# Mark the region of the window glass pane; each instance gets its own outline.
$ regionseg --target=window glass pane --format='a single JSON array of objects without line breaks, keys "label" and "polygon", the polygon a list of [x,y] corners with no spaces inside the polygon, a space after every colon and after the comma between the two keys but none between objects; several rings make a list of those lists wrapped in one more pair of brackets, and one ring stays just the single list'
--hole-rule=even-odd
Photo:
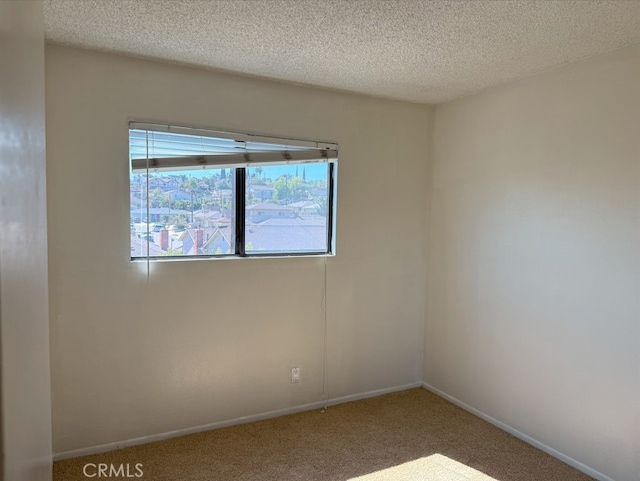
[{"label": "window glass pane", "polygon": [[226,255],[234,253],[233,229],[234,219],[232,204],[234,193],[234,169],[208,169],[206,170],[191,170],[162,173],[136,174],[131,174],[131,257],[146,257],[148,251],[150,257],[211,255]]},{"label": "window glass pane", "polygon": [[245,250],[247,254],[308,253],[327,252],[328,186],[328,177],[329,167],[326,162],[290,165],[254,167],[247,168],[245,220]]},{"label": "window glass pane", "polygon": [[[131,248],[131,257],[146,257],[150,247],[150,233],[152,229],[147,220],[148,214],[147,210],[148,184],[146,175],[138,175],[130,174],[130,226]],[[151,246],[151,256],[155,255],[153,246]]]}]

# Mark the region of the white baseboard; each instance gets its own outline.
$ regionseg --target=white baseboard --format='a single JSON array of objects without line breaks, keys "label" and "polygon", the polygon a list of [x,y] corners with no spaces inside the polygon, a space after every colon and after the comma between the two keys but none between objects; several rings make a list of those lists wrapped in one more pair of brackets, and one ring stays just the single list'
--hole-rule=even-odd
[{"label": "white baseboard", "polygon": [[57,453],[53,455],[54,461],[102,453],[134,446],[216,429],[268,419],[304,411],[319,409],[325,406],[330,406],[378,396],[385,394],[406,390],[422,386],[422,382],[413,383],[330,399],[326,401],[319,401],[302,405],[237,418],[173,431],[146,436],[79,449]]},{"label": "white baseboard", "polygon": [[458,406],[476,416],[494,425],[504,431],[516,437],[558,459],[571,466],[600,481],[614,481],[613,479],[578,461],[517,430],[506,424],[453,397],[426,383],[421,384],[426,389]]}]

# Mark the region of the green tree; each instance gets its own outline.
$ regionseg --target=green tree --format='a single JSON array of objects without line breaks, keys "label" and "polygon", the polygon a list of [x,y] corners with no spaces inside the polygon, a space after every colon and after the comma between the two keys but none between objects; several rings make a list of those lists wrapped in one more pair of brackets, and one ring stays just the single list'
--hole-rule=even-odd
[{"label": "green tree", "polygon": [[286,203],[296,202],[301,200],[308,199],[309,195],[307,187],[301,177],[295,177],[291,178],[287,176],[282,176],[274,182],[274,197],[278,200],[282,201]]},{"label": "green tree", "polygon": [[183,213],[182,213],[177,216],[176,215],[175,224],[175,229],[178,231],[185,230],[186,226],[188,222],[188,217]]},{"label": "green tree", "polygon": [[163,201],[164,194],[157,188],[153,188],[149,193],[149,206],[153,208],[157,208],[160,207]]},{"label": "green tree", "polygon": [[174,207],[179,210],[190,210],[190,201],[184,200],[179,200],[174,202]]},{"label": "green tree", "polygon": [[289,200],[291,197],[291,191],[288,180],[286,176],[281,176],[273,183],[274,189],[274,197],[276,200],[285,201]]}]

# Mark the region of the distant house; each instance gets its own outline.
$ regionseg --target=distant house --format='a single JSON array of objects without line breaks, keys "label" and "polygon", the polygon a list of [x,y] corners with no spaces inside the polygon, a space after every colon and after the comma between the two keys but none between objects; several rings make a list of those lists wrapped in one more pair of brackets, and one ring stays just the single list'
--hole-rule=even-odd
[{"label": "distant house", "polygon": [[197,255],[201,252],[199,250],[203,243],[203,229],[187,229],[182,235],[182,248],[183,254],[188,255]]},{"label": "distant house", "polygon": [[[229,225],[222,227],[188,228],[180,236],[181,245],[180,249],[184,255],[212,255],[222,253],[228,253],[230,249],[231,243],[228,234],[224,235],[221,233],[230,231]],[[221,252],[217,252],[219,247]]]},{"label": "distant house", "polygon": [[311,201],[300,201],[287,205],[295,211],[297,215],[301,216],[310,215],[315,215],[320,214],[320,206],[317,202]]},{"label": "distant house", "polygon": [[[326,218],[321,216],[308,216],[291,218],[272,218],[261,223],[248,226],[245,234],[246,238],[247,253],[287,253],[323,252],[326,247],[327,231]],[[159,231],[141,232],[131,238],[131,257],[147,257],[147,248],[151,257],[166,256],[215,255],[228,254],[233,251],[233,241],[231,225],[227,224],[215,227],[189,228],[179,232],[174,232],[163,229]]]},{"label": "distant house", "polygon": [[149,189],[157,188],[165,192],[176,190],[182,185],[182,178],[177,176],[153,176],[149,178],[148,186],[149,184]]},{"label": "distant house", "polygon": [[258,225],[263,226],[267,225],[274,226],[319,226],[326,227],[327,223],[327,220],[325,216],[315,215],[308,216],[304,216],[287,219],[275,218],[267,220]]},{"label": "distant house", "polygon": [[248,186],[248,191],[252,194],[255,199],[261,202],[267,201],[272,199],[274,192],[274,188],[270,186],[264,185],[260,185],[252,184]]},{"label": "distant house", "polygon": [[275,253],[288,252],[301,253],[308,252],[322,252],[326,249],[327,235],[326,224],[315,222],[306,225],[302,223],[289,223],[285,220],[273,219],[260,224],[250,226],[245,233],[248,253],[268,252]]},{"label": "distant house", "polygon": [[216,229],[208,238],[205,235],[205,241],[200,252],[204,255],[212,255],[227,254],[232,251],[232,243],[231,230],[229,226],[225,226]]},{"label": "distant house", "polygon": [[166,192],[171,198],[171,200],[175,201],[186,200],[191,200],[191,194],[180,190],[173,190]]},{"label": "distant house", "polygon": [[170,218],[184,213],[190,220],[191,213],[190,211],[175,209],[171,209],[166,207],[158,208],[151,208],[147,209],[145,205],[143,205],[139,208],[131,209],[131,222],[162,222],[167,215]]},{"label": "distant house", "polygon": [[222,223],[227,223],[231,221],[225,217],[225,213],[221,211],[219,207],[215,207],[207,210],[198,210],[194,211],[194,220],[193,227],[214,227],[219,225]]},{"label": "distant house", "polygon": [[286,206],[282,206],[274,203],[268,203],[264,202],[246,207],[246,220],[252,223],[260,223],[270,219],[276,218],[291,219],[297,216],[294,210]]},{"label": "distant house", "polygon": [[157,244],[150,240],[148,241],[135,236],[131,236],[131,257],[147,257],[147,251],[150,257],[165,256],[167,251],[163,251]]}]

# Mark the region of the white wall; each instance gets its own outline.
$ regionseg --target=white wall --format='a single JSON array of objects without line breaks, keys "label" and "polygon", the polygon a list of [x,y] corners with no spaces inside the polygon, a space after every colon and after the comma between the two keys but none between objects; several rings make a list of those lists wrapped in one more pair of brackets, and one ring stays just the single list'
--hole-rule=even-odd
[{"label": "white wall", "polygon": [[526,80],[436,107],[434,121],[434,150],[428,231],[428,320],[426,329],[425,380],[430,385],[618,481],[640,480],[640,46],[621,50]]},{"label": "white wall", "polygon": [[[295,86],[50,45],[47,49],[46,74],[52,357],[54,452],[64,452],[319,401],[322,393],[323,326],[323,259],[312,258],[169,262],[153,264],[148,281],[143,265],[129,262],[128,146],[127,121],[133,119],[339,142],[340,146],[337,225],[337,257],[327,259],[328,283],[328,397],[332,398],[421,382],[426,280],[425,261],[426,146],[423,132],[432,115],[428,107]],[[302,366],[302,384],[290,385],[290,366]]]},{"label": "white wall", "polygon": [[0,463],[0,479],[11,481],[51,479],[51,422],[47,272],[47,242],[45,172],[44,83],[44,50],[42,2],[18,2],[0,2],[0,319],[1,439],[2,455]]}]

